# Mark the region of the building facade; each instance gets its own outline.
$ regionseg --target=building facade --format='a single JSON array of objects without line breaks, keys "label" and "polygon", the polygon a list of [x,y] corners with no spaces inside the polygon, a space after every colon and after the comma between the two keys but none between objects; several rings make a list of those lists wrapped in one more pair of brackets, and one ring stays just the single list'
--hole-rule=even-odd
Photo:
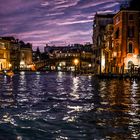
[{"label": "building facade", "polygon": [[32,62],[32,45],[29,43],[26,44],[22,41],[18,41],[20,40],[13,38],[15,37],[1,37],[0,40],[0,71],[3,70],[7,69],[7,70],[11,69],[12,70],[30,70],[33,63]]},{"label": "building facade", "polygon": [[114,62],[112,51],[113,49],[113,24],[108,24],[105,29],[105,49],[104,47],[103,51],[105,55],[105,68],[104,73],[112,73],[113,72]]},{"label": "building facade", "polygon": [[33,63],[32,60],[32,45],[28,43],[27,44],[21,45],[20,48],[20,70],[31,70],[32,68]]},{"label": "building facade", "polygon": [[50,66],[52,69],[64,71],[73,71],[75,70],[75,66],[74,61],[76,58],[78,61],[77,68],[79,72],[87,72],[92,70],[92,64],[91,66],[93,53],[92,51],[91,44],[87,44],[83,45],[79,44],[75,44],[70,46],[52,47],[46,46],[45,48],[45,52],[49,54]]},{"label": "building facade", "polygon": [[96,14],[94,19],[93,32],[93,48],[92,46],[93,50],[93,65],[95,74],[100,74],[105,72],[105,54],[104,50],[105,46],[105,33],[107,24],[112,24],[113,22],[113,15]]},{"label": "building facade", "polygon": [[11,68],[10,57],[10,42],[2,39],[0,39],[0,71],[5,70],[9,70]]},{"label": "building facade", "polygon": [[139,11],[127,10],[121,10],[114,16],[113,21],[114,24],[113,41],[114,46],[112,52],[114,55],[115,64],[114,68],[114,72],[117,73],[124,73],[128,72],[133,69],[133,70],[140,66],[140,60],[139,56],[140,50],[140,13]]}]

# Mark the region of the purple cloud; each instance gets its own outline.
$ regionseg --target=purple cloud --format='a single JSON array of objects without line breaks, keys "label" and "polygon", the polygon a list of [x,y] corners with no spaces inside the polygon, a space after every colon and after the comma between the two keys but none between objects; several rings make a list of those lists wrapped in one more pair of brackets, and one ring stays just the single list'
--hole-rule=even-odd
[{"label": "purple cloud", "polygon": [[44,0],[7,0],[3,0],[5,1],[0,0],[1,1],[0,8],[0,36],[8,36],[12,35],[26,42],[32,43],[34,47],[39,46],[42,50],[46,43],[50,43],[53,42],[53,44],[57,45],[64,44],[77,43],[92,42],[92,29],[93,19],[96,12],[102,13],[111,13],[118,9],[120,1],[119,0],[113,1],[115,0],[50,0],[52,1]]}]

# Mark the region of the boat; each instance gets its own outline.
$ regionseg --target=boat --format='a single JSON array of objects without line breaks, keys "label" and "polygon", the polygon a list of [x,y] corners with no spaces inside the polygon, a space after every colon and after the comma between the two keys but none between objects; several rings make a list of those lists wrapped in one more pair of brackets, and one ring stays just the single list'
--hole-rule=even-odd
[{"label": "boat", "polygon": [[12,77],[14,74],[15,73],[11,70],[4,70],[3,72],[3,76],[4,75]]}]

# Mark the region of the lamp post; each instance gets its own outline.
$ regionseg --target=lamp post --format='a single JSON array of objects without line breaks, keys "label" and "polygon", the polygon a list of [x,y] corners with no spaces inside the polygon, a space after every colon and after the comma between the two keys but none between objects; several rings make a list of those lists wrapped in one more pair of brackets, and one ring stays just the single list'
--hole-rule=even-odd
[{"label": "lamp post", "polygon": [[79,61],[76,57],[73,62],[74,62],[75,70],[75,77],[76,75],[76,69],[79,62]]},{"label": "lamp post", "polygon": [[93,65],[89,64],[88,65],[89,70],[88,73],[92,72],[91,71],[91,66]]}]

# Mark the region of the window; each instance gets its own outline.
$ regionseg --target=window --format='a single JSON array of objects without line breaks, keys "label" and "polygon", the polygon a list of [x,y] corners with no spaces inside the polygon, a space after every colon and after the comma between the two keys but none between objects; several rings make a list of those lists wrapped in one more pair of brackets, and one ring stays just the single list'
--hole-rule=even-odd
[{"label": "window", "polygon": [[128,53],[133,53],[133,48],[132,43],[129,43],[128,46]]},{"label": "window", "polygon": [[115,33],[115,38],[118,39],[119,37],[120,31],[118,27]]},{"label": "window", "polygon": [[129,20],[134,20],[134,18],[133,14],[130,14],[129,16]]},{"label": "window", "polygon": [[128,37],[132,37],[130,38],[134,37],[134,26],[128,26]]},{"label": "window", "polygon": [[116,25],[120,20],[120,16],[117,16],[115,21]]}]

